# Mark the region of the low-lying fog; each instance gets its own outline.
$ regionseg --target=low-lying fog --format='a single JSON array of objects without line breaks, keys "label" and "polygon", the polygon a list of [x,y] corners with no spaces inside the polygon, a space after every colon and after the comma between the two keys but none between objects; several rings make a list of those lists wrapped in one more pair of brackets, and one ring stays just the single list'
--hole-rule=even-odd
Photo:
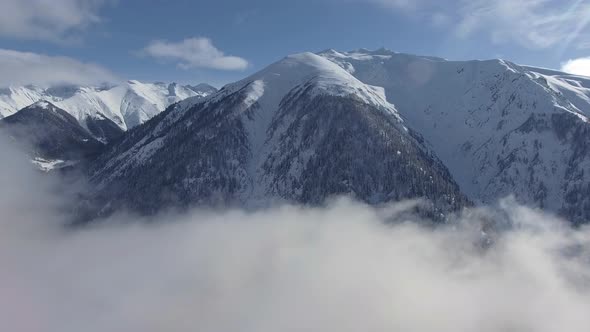
[{"label": "low-lying fog", "polygon": [[495,233],[482,225],[484,219],[479,211],[469,211],[456,218],[452,226],[433,228],[408,221],[407,202],[375,209],[343,198],[322,208],[278,207],[258,212],[232,211],[194,211],[184,214],[162,214],[156,224],[122,214],[96,226],[73,229],[64,227],[63,207],[69,201],[55,190],[56,179],[40,175],[22,155],[0,142],[3,159],[0,168],[0,331],[28,332],[183,331],[217,332],[224,331],[320,331],[324,332],[401,331],[497,332],[502,331],[590,331],[590,233],[587,228],[573,231],[564,222],[506,201],[496,208],[514,224],[512,230]]}]

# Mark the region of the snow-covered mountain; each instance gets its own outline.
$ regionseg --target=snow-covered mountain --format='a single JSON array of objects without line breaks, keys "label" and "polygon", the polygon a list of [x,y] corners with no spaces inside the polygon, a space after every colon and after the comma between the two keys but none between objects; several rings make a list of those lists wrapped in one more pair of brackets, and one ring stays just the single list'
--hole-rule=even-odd
[{"label": "snow-covered mountain", "polygon": [[290,56],[239,82],[226,86],[215,94],[203,99],[180,102],[141,126],[127,133],[123,140],[115,144],[92,165],[91,180],[102,213],[122,207],[148,214],[169,206],[189,206],[193,204],[221,204],[258,205],[277,200],[317,204],[334,195],[350,194],[370,204],[402,199],[425,197],[435,202],[437,215],[469,204],[442,163],[421,142],[421,138],[405,125],[395,107],[385,100],[384,89],[363,83],[331,61],[310,52]]},{"label": "snow-covered mountain", "polygon": [[429,146],[448,168],[464,193],[475,202],[490,203],[506,195],[514,195],[521,202],[560,213],[576,221],[590,221],[590,125],[587,120],[590,115],[590,78],[575,76],[544,69],[522,66],[504,60],[474,61],[447,61],[443,59],[395,53],[387,50],[342,52],[328,50],[320,54],[339,65],[364,83],[384,87],[388,101],[394,104],[407,125],[421,134]]},{"label": "snow-covered mountain", "polygon": [[95,139],[88,131],[81,127],[77,120],[67,112],[46,101],[39,101],[14,114],[0,120],[0,133],[7,136],[1,138],[12,140],[21,146],[40,169],[47,171],[56,168],[69,166],[92,157],[97,154],[104,148],[104,144]]},{"label": "snow-covered mountain", "polygon": [[10,87],[0,90],[0,118],[8,116],[15,113],[19,110],[41,100],[48,101],[65,110],[77,119],[81,125],[99,139],[107,141],[127,130],[143,123],[162,111],[171,104],[190,97],[204,97],[216,91],[214,87],[204,84],[196,86],[185,86],[174,83],[143,83],[136,81],[129,81],[119,85],[103,87],[81,86],[65,86],[46,88],[31,86]]}]

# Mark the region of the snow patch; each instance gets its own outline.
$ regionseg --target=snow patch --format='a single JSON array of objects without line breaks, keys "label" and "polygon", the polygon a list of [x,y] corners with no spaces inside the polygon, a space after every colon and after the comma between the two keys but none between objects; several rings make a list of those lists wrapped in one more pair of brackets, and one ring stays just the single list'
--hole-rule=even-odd
[{"label": "snow patch", "polygon": [[59,169],[75,165],[79,162],[78,161],[66,160],[58,160],[60,159],[53,160],[49,160],[38,157],[30,161],[39,169],[44,172],[49,172],[56,169]]}]

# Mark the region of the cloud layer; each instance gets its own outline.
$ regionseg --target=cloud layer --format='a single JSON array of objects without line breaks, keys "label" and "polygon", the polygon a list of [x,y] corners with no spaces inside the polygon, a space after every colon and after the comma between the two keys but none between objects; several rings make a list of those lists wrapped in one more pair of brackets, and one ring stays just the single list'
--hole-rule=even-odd
[{"label": "cloud layer", "polygon": [[561,70],[565,72],[577,75],[587,76],[590,77],[590,57],[586,57],[584,58],[570,59],[562,64]]},{"label": "cloud layer", "polygon": [[574,231],[547,216],[510,204],[502,205],[500,213],[518,226],[506,233],[487,226],[490,214],[472,210],[456,220],[453,227],[434,229],[404,222],[408,217],[403,204],[377,209],[345,200],[338,201],[324,208],[280,207],[258,212],[234,211],[194,211],[184,215],[170,214],[147,220],[126,216],[118,216],[102,225],[72,230],[61,227],[63,207],[71,206],[70,199],[60,200],[54,182],[29,169],[28,162],[0,140],[3,161],[0,165],[0,295],[0,331],[88,331],[205,331],[312,331],[335,332],[358,331],[448,331],[459,332],[534,331],[538,332],[585,331],[590,328],[590,271],[589,264],[590,232],[586,229]]},{"label": "cloud layer", "polygon": [[170,42],[163,40],[152,41],[141,53],[155,58],[177,62],[179,67],[184,69],[195,68],[205,68],[225,70],[241,70],[247,68],[248,62],[244,59],[234,56],[228,56],[214,46],[210,39],[206,38],[190,38],[177,42]]},{"label": "cloud layer", "polygon": [[59,84],[98,84],[106,82],[115,82],[118,80],[116,76],[108,70],[98,65],[89,63],[84,63],[69,57],[57,56],[50,56],[41,54],[4,49],[0,49],[0,87],[34,84],[44,86]]},{"label": "cloud layer", "polygon": [[5,37],[40,40],[45,40],[57,42],[66,42],[79,37],[79,33],[91,25],[100,22],[99,11],[109,0],[3,0],[0,15],[0,35]]}]

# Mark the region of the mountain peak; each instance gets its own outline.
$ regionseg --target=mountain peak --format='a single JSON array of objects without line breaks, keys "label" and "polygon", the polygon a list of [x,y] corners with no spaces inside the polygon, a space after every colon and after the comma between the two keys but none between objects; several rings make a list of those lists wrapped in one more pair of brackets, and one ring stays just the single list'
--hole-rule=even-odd
[{"label": "mountain peak", "polygon": [[28,107],[35,108],[39,108],[47,110],[49,109],[56,108],[55,105],[54,105],[49,102],[45,100],[41,100],[36,102],[30,106]]},{"label": "mountain peak", "polygon": [[381,47],[381,48],[373,50],[370,50],[366,48],[360,48],[355,51],[351,51],[354,52],[367,54],[374,55],[393,55],[398,54],[398,53],[388,49]]},{"label": "mountain peak", "polygon": [[55,117],[59,118],[66,122],[73,124],[77,124],[77,121],[74,117],[64,110],[58,107],[54,104],[46,100],[40,100],[36,102],[22,109],[22,110],[11,116],[6,118],[6,120],[10,120],[12,118],[18,118],[22,114],[29,114],[25,116],[32,116],[39,117],[41,119],[47,118],[48,116]]},{"label": "mountain peak", "polygon": [[266,105],[268,109],[277,108],[282,98],[295,89],[309,89],[312,95],[328,95],[342,97],[354,97],[380,109],[385,109],[396,114],[394,106],[385,100],[385,94],[382,88],[364,84],[338,65],[324,57],[310,52],[291,54],[243,80],[226,86],[222,89],[222,93],[216,94],[214,99],[218,100],[239,90],[247,91],[248,95],[246,99],[251,103],[255,102]]}]

